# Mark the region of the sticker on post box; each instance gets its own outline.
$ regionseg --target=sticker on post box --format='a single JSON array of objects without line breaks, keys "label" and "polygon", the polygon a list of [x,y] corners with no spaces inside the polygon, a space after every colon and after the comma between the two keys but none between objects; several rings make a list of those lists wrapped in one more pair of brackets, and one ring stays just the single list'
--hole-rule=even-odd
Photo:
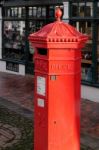
[{"label": "sticker on post box", "polygon": [[45,81],[46,81],[44,77],[37,76],[37,94],[39,94],[45,96],[45,83],[46,85]]},{"label": "sticker on post box", "polygon": [[42,99],[38,98],[37,103],[38,106],[40,107],[44,107],[44,99]]}]

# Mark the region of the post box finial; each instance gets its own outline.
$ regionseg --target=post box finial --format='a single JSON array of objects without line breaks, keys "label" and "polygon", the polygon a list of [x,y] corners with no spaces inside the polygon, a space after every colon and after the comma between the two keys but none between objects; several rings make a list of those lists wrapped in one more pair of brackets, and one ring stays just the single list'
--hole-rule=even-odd
[{"label": "post box finial", "polygon": [[58,8],[60,7],[56,8],[55,13],[55,17],[57,21],[60,21],[61,20],[62,12],[60,8]]}]

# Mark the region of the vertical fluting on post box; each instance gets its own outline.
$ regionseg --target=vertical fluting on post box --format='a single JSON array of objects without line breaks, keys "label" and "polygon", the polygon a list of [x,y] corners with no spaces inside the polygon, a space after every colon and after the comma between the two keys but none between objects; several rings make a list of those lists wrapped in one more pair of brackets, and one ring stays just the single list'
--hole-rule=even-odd
[{"label": "vertical fluting on post box", "polygon": [[30,34],[29,39],[35,49],[34,61],[35,63],[35,84],[34,113],[34,150],[80,150],[80,95],[80,91],[81,69],[81,50],[84,46],[89,37],[84,35],[79,32],[72,26],[61,21],[61,17],[62,13],[60,9],[58,8],[55,13],[56,21],[45,26],[36,33]]}]

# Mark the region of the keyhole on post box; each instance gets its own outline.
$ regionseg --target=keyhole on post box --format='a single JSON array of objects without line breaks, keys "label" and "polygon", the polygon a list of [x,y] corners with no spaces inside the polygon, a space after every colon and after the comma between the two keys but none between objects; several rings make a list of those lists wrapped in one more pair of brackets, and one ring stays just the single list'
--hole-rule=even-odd
[{"label": "keyhole on post box", "polygon": [[54,121],[54,124],[56,124],[56,121]]},{"label": "keyhole on post box", "polygon": [[56,80],[56,75],[51,75],[50,78],[50,80]]},{"label": "keyhole on post box", "polygon": [[39,48],[37,50],[38,54],[43,55],[47,55],[47,49]]}]

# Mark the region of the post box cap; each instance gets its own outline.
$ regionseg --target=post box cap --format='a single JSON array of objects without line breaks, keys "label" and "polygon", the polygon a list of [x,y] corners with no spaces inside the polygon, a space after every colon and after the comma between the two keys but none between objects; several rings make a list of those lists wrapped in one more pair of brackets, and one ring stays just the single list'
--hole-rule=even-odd
[{"label": "post box cap", "polygon": [[62,14],[61,10],[58,8],[55,12],[56,21],[53,23],[49,23],[51,24],[46,25],[37,32],[33,33],[29,35],[29,39],[33,46],[35,47],[36,46],[41,47],[45,46],[43,47],[53,48],[57,47],[66,48],[76,48],[80,47],[79,48],[84,46],[85,42],[88,40],[88,36],[83,34],[78,31],[72,26],[67,23],[64,22],[60,19]]}]

